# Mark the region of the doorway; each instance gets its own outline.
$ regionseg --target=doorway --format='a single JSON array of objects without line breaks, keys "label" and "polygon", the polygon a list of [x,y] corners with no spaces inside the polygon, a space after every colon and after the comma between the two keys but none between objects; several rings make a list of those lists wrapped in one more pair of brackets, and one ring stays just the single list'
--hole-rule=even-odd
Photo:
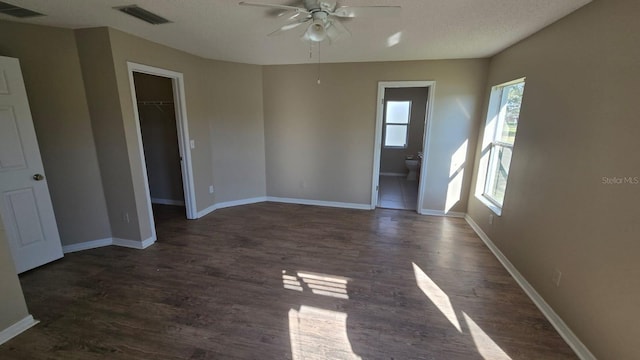
[{"label": "doorway", "polygon": [[143,173],[152,231],[155,237],[155,221],[163,221],[167,212],[171,214],[180,213],[188,219],[196,219],[195,195],[194,191],[190,152],[191,145],[189,139],[185,105],[183,74],[134,63],[128,63],[130,81],[140,149],[140,154],[143,165]]},{"label": "doorway", "polygon": [[371,201],[372,208],[376,207],[417,211],[422,212],[427,170],[426,165],[428,156],[429,129],[435,81],[404,81],[402,82],[380,82],[378,86],[378,106],[376,126],[372,196]]},{"label": "doorway", "polygon": [[154,212],[154,221],[159,221],[163,218],[161,214],[168,210],[166,206],[181,207],[172,211],[181,211],[186,216],[182,176],[180,168],[180,154],[178,143],[177,127],[171,79],[154,75],[134,72],[134,82],[136,93],[139,119],[148,180],[150,197]]}]

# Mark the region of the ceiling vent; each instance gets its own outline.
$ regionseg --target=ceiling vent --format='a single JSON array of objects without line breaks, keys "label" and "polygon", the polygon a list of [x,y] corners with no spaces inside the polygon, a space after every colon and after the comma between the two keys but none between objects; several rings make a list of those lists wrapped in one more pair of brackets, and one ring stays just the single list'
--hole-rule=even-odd
[{"label": "ceiling vent", "polygon": [[171,22],[165,18],[151,12],[140,7],[136,5],[128,5],[130,6],[117,7],[113,8],[137,18],[154,25],[169,23]]},{"label": "ceiling vent", "polygon": [[31,10],[7,3],[0,1],[0,13],[20,18],[26,18],[39,16],[43,16],[45,15]]}]

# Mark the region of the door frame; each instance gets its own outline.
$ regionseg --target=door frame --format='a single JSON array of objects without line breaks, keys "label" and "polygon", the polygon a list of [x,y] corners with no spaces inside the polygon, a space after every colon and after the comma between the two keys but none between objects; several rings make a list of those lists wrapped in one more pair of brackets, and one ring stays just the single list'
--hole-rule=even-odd
[{"label": "door frame", "polygon": [[429,147],[431,132],[435,94],[436,81],[380,81],[378,84],[376,121],[373,163],[371,201],[371,209],[376,209],[378,202],[381,150],[382,142],[382,130],[384,115],[384,97],[386,89],[391,88],[428,88],[427,101],[427,108],[425,114],[425,126],[423,136],[423,157],[420,170],[420,176],[418,196],[416,212],[422,215],[423,211],[424,194],[426,187],[426,181],[427,167],[429,156]]},{"label": "door frame", "polygon": [[140,159],[142,163],[144,183],[153,238],[155,238],[155,224],[152,207],[149,184],[140,123],[134,79],[134,72],[158,76],[171,79],[172,83],[174,105],[178,139],[178,145],[181,158],[181,168],[186,214],[187,219],[197,219],[197,213],[194,181],[190,147],[190,141],[185,98],[184,77],[182,73],[127,61],[129,79],[133,106]]}]

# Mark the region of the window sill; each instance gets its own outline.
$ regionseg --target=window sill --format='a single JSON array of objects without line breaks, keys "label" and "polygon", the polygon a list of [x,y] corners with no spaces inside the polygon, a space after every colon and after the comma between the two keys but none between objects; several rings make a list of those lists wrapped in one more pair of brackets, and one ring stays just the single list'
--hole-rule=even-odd
[{"label": "window sill", "polygon": [[486,206],[493,212],[498,216],[501,216],[502,210],[503,209],[499,207],[492,202],[490,201],[482,195],[476,195],[476,198]]}]

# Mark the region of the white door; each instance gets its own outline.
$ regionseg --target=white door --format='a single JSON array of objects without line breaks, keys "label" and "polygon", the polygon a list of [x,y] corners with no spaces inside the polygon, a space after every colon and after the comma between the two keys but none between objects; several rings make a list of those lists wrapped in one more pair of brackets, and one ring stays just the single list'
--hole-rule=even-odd
[{"label": "white door", "polygon": [[59,235],[45,176],[20,67],[18,59],[4,57],[0,57],[0,212],[13,257],[17,272],[20,273],[60,258],[63,256]]}]

